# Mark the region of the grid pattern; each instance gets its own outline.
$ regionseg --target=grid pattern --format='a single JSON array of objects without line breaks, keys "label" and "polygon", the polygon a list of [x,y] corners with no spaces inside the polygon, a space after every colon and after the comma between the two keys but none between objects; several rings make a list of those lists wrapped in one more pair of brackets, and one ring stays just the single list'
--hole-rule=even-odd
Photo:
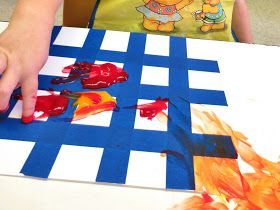
[{"label": "grid pattern", "polygon": [[[102,182],[174,189],[186,189],[193,190],[195,185],[194,180],[193,156],[208,156],[226,158],[238,158],[230,137],[192,133],[191,122],[190,104],[202,104],[227,106],[225,94],[222,90],[189,88],[189,70],[210,73],[220,73],[217,61],[193,59],[187,57],[187,39],[183,38],[123,32],[82,29],[81,35],[75,28],[67,28],[55,27],[52,35],[49,60],[39,75],[39,90],[45,90],[51,88],[57,91],[68,89],[72,91],[83,91],[79,82],[62,85],[51,85],[50,80],[60,75],[61,68],[55,69],[61,63],[68,64],[73,61],[80,62],[84,61],[97,63],[110,62],[122,66],[129,75],[128,81],[104,89],[118,100],[118,107],[128,107],[140,101],[153,100],[159,97],[164,98],[169,98],[168,109],[169,120],[165,128],[154,126],[154,130],[142,127],[135,109],[123,109],[103,116],[95,123],[89,121],[71,123],[70,119],[74,110],[70,103],[66,113],[56,118],[49,118],[44,121],[36,121],[28,125],[21,124],[18,119],[9,117],[9,113],[13,111],[17,101],[12,99],[7,113],[0,116],[6,121],[0,124],[0,142],[21,141],[34,143],[32,150],[24,160],[20,171],[23,175],[45,178],[68,179],[82,181]],[[165,157],[160,156],[163,151],[169,151]],[[149,69],[150,75],[159,77],[153,79],[149,78]],[[0,161],[5,158],[0,155]]]}]

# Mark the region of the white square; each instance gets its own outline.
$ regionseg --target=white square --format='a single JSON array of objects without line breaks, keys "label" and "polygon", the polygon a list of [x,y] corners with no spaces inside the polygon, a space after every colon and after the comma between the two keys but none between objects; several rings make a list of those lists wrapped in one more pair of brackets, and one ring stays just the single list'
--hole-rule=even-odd
[{"label": "white square", "polygon": [[1,33],[8,27],[9,23],[7,22],[0,22],[0,33]]},{"label": "white square", "polygon": [[167,163],[166,157],[160,155],[162,154],[158,153],[148,152],[137,151],[131,151],[129,161],[126,179],[126,185],[140,186],[143,187],[166,188],[166,161]]},{"label": "white square", "polygon": [[85,41],[89,32],[89,29],[83,28],[82,28],[63,27],[62,27],[58,35],[53,44],[56,45],[68,46],[73,47],[83,47]]},{"label": "white square", "polygon": [[223,75],[219,73],[209,72],[199,71],[195,71],[189,70],[189,87],[192,88],[196,89],[215,90],[225,90],[224,81]]},{"label": "white square", "polygon": [[123,68],[124,64],[122,63],[115,62],[105,61],[101,61],[97,60],[96,59],[95,64],[101,64],[110,63],[115,65],[119,68]]},{"label": "white square", "polygon": [[118,51],[122,52],[126,52],[127,50],[130,34],[129,32],[111,31],[107,30],[104,37],[102,44],[100,49],[103,50]]},{"label": "white square", "polygon": [[76,60],[75,58],[70,58],[53,56],[49,56],[47,61],[39,73],[41,75],[45,75],[63,77],[68,77],[69,75],[69,73],[64,73],[61,71],[65,68],[64,67],[74,64]]},{"label": "white square", "polygon": [[22,141],[10,140],[6,140],[0,139],[0,174],[13,175],[19,175],[22,168],[33,148],[35,143],[33,142]]},{"label": "white square", "polygon": [[73,180],[84,181],[88,181],[95,182],[103,152],[103,148],[88,147],[78,146],[62,145],[62,146],[54,164],[50,173],[49,178],[58,179]]},{"label": "white square", "polygon": [[73,124],[91,125],[97,126],[110,127],[110,124],[112,116],[113,111],[106,111],[93,115],[91,115],[83,119],[70,122]]},{"label": "white square", "polygon": [[[137,109],[136,111],[136,115],[135,120],[134,129],[151,130],[163,131],[167,131],[167,120],[166,122],[162,122],[160,121],[155,117],[151,120],[144,118],[140,116],[140,110]],[[145,104],[154,102],[153,100],[149,100],[139,99],[137,105]],[[165,111],[164,109],[163,111],[167,116],[168,114],[168,107]]]},{"label": "white square", "polygon": [[[22,100],[18,100],[17,102],[10,113],[8,117],[9,118],[21,119],[22,113]],[[37,96],[44,96],[51,95],[51,93],[49,91],[39,90],[38,89]],[[41,115],[43,113],[37,113],[35,112],[34,114],[35,118]],[[35,119],[38,120],[43,121],[47,121],[48,118],[46,117],[47,118]],[[58,94],[58,92],[53,92],[56,94]]]},{"label": "white square", "polygon": [[143,66],[142,70],[141,83],[142,84],[152,85],[163,86],[168,86],[169,84],[169,69],[167,68],[151,66]]},{"label": "white square", "polygon": [[145,54],[155,55],[168,56],[169,56],[169,38],[168,36],[154,35],[148,34],[146,40]]}]

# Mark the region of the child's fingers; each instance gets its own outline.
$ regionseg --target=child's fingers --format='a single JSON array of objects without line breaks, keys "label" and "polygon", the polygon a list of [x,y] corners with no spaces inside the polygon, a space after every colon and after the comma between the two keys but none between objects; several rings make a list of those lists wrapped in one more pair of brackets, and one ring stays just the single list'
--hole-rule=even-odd
[{"label": "child's fingers", "polygon": [[7,58],[5,54],[1,52],[0,53],[0,74],[2,74],[5,70],[7,66]]},{"label": "child's fingers", "polygon": [[12,93],[14,89],[18,83],[18,76],[12,71],[8,69],[6,70],[2,76],[2,77],[0,80],[0,111],[5,112],[8,107],[9,101]]},{"label": "child's fingers", "polygon": [[28,123],[32,121],[34,119],[33,115],[35,108],[37,95],[38,85],[38,78],[36,77],[30,77],[21,82],[22,95],[23,99],[23,105],[22,109],[23,111],[22,116],[22,120],[24,123]]}]

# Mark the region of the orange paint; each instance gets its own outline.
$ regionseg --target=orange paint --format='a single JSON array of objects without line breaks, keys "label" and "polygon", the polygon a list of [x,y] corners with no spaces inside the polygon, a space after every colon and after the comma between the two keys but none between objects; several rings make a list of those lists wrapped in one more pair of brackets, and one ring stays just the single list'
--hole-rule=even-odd
[{"label": "orange paint", "polygon": [[[201,192],[205,191],[210,194],[217,195],[221,198],[217,201],[220,205],[224,205],[225,209],[252,210],[266,209],[269,210],[280,210],[280,163],[274,163],[258,155],[251,145],[247,142],[247,138],[241,133],[232,129],[230,126],[218,118],[216,114],[206,109],[202,106],[196,105],[198,106],[192,106],[192,113],[196,118],[200,120],[199,124],[192,122],[192,127],[201,132],[201,133],[223,135],[231,136],[234,145],[240,159],[252,167],[256,171],[253,173],[241,173],[239,167],[237,160],[233,159],[195,156],[194,161],[195,180],[196,190]],[[176,205],[172,209],[194,209],[210,209],[212,208],[200,207],[207,204],[208,203],[198,196],[194,196],[187,199],[181,203]],[[187,205],[189,208],[182,208]],[[199,202],[201,206],[197,207]]]},{"label": "orange paint", "polygon": [[110,111],[114,110],[117,104],[116,100],[106,92],[102,91],[103,92],[96,92],[74,93],[79,95],[79,96],[73,104],[73,106],[77,106],[77,108],[74,113],[73,121],[80,120],[85,118],[91,115],[97,114],[106,111]]}]

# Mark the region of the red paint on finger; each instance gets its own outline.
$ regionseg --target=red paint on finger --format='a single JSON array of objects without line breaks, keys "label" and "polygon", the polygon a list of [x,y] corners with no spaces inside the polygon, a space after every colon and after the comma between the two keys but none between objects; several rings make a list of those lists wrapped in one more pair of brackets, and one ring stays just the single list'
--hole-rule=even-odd
[{"label": "red paint on finger", "polygon": [[33,113],[32,115],[28,116],[22,116],[21,121],[23,122],[21,123],[27,124],[31,123],[35,118]]},{"label": "red paint on finger", "polygon": [[[43,96],[34,96],[34,99],[37,98],[35,109],[34,113],[41,113],[40,115],[35,117],[33,113],[31,116],[22,116],[22,122],[26,124],[30,123],[34,120],[36,119],[40,119],[52,116],[57,116],[63,114],[66,110],[68,105],[69,99],[68,97],[61,95],[56,95],[52,92],[51,95]],[[18,97],[19,100],[22,100],[22,96]]]}]

